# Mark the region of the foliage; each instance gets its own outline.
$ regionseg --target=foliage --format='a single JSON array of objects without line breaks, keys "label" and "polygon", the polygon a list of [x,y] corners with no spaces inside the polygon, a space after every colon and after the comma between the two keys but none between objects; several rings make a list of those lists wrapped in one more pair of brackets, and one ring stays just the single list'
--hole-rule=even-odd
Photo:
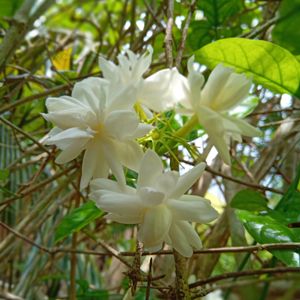
[{"label": "foliage", "polygon": [[[299,243],[300,197],[299,141],[300,137],[299,113],[300,79],[299,54],[299,0],[265,1],[225,0],[169,1],[89,1],[67,0],[55,1],[19,0],[2,0],[0,4],[0,163],[0,298],[17,296],[23,299],[129,299],[131,292],[135,293],[134,299],[174,299],[176,291],[181,288],[176,278],[173,256],[167,253],[163,255],[140,256],[140,245],[136,245],[137,226],[116,224],[104,218],[104,214],[88,197],[89,190],[79,191],[82,156],[64,165],[55,164],[59,149],[44,145],[44,138],[52,126],[41,117],[41,113],[46,113],[45,99],[70,94],[74,85],[86,77],[103,77],[98,62],[100,56],[116,63],[118,54],[129,48],[134,52],[142,54],[150,44],[153,48],[153,60],[147,77],[173,63],[184,75],[188,75],[187,64],[188,58],[195,54],[195,64],[207,79],[215,66],[221,63],[249,76],[254,81],[249,97],[231,112],[231,116],[242,118],[262,131],[262,136],[252,139],[248,137],[230,143],[231,167],[226,166],[212,149],[205,128],[197,124],[183,136],[177,134],[189,125],[190,116],[180,116],[172,110],[147,116],[142,108],[136,107],[142,120],[157,128],[138,141],[145,150],[149,148],[160,154],[166,169],[178,169],[182,174],[199,162],[206,159],[208,166],[201,180],[190,189],[190,194],[204,195],[220,213],[218,220],[208,225],[195,224],[195,229],[203,241],[204,249],[211,249],[208,253],[194,254],[188,265],[185,281],[195,286],[190,288],[191,296],[196,298],[217,290],[221,291],[221,299],[299,299],[299,269],[290,269],[300,267],[299,244],[282,249],[288,243]],[[125,171],[127,184],[135,188],[137,173],[129,169]],[[167,24],[172,25],[171,42],[166,38]],[[259,249],[260,244],[276,244],[274,248]],[[244,280],[245,273],[254,271],[254,275]],[[272,270],[275,274],[262,275],[265,269]],[[236,247],[242,247],[243,252],[235,252]],[[234,280],[229,279],[232,274],[236,274]],[[19,37],[18,44],[12,38]],[[249,246],[256,249],[248,252]]]},{"label": "foliage", "polygon": [[275,92],[280,93],[296,94],[298,90],[300,80],[299,69],[299,65],[295,57],[285,49],[266,41],[257,40],[252,40],[237,38],[230,38],[228,39],[223,39],[205,46],[196,52],[196,57],[198,61],[212,68],[218,64],[223,63],[231,67],[235,68],[237,72],[242,72],[252,76],[255,83],[260,84]]}]

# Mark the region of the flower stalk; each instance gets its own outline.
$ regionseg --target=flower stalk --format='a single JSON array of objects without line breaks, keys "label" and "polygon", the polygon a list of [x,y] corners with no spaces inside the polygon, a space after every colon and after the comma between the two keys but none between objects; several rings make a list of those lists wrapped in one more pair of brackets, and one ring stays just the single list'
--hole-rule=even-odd
[{"label": "flower stalk", "polygon": [[[183,138],[189,134],[194,128],[198,123],[198,119],[196,114],[194,114],[181,128],[176,131],[173,135],[176,138]],[[165,146],[163,146],[158,150],[158,154],[162,155],[163,154],[168,151],[168,149],[173,148],[174,147],[176,142],[172,141],[168,144],[168,148]]]}]

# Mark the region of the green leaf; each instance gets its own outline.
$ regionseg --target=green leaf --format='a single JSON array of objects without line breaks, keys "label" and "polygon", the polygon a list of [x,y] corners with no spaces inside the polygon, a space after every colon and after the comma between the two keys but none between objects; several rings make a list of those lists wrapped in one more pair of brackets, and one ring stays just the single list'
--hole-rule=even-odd
[{"label": "green leaf", "polygon": [[196,50],[205,45],[211,42],[213,38],[211,34],[211,26],[207,20],[202,20],[198,21],[192,21],[189,28],[189,33],[187,37],[187,42],[189,46],[190,46],[192,50]]},{"label": "green leaf", "polygon": [[196,18],[190,23],[189,32],[187,39],[187,44],[194,50],[198,49],[214,40],[227,37],[236,36],[241,32],[240,22],[240,18],[236,18],[235,16],[243,7],[241,0],[202,0],[197,2],[197,8],[198,12],[204,14],[204,18]]},{"label": "green leaf", "polygon": [[8,17],[12,17],[17,10],[21,5],[23,1],[24,0],[0,0],[0,8],[1,6],[0,13],[0,17],[4,17],[2,16]]},{"label": "green leaf", "polygon": [[222,26],[223,23],[227,21],[229,17],[235,14],[240,11],[243,7],[242,2],[239,0],[200,0],[202,1],[198,1],[198,9],[203,11],[206,18],[208,22],[216,28]]},{"label": "green leaf", "polygon": [[78,294],[77,297],[78,300],[97,300],[101,299],[104,300],[108,300],[109,298],[109,294],[107,290],[90,290],[88,291],[87,291],[83,294]]},{"label": "green leaf", "polygon": [[300,25],[300,0],[283,0],[280,5],[279,12],[279,18],[277,22],[272,31],[272,38],[274,42],[286,48],[296,55],[300,55],[300,42],[299,44],[300,37],[300,33],[299,29]]},{"label": "green leaf", "polygon": [[[246,211],[238,211],[238,216],[242,221],[246,229],[255,240],[257,242],[261,244],[268,243],[281,243],[296,242],[298,241],[296,236],[292,230],[286,226],[266,215],[257,215],[253,213]],[[300,267],[300,256],[299,252],[287,250],[272,250],[271,253],[280,260],[288,266],[295,267]]]},{"label": "green leaf", "polygon": [[9,176],[9,170],[7,169],[0,169],[0,182],[3,182],[7,180]]},{"label": "green leaf", "polygon": [[285,217],[286,221],[289,223],[293,223],[300,222],[300,193],[299,189],[300,177],[300,165],[298,168],[296,177],[293,181],[288,190],[279,202],[276,208],[276,211],[282,213]]},{"label": "green leaf", "polygon": [[55,243],[63,239],[72,233],[78,231],[90,223],[94,220],[100,217],[104,213],[99,209],[98,209],[93,201],[89,201],[80,207],[75,209],[69,214],[64,217],[61,222],[56,229],[55,234]]},{"label": "green leaf", "polygon": [[296,58],[287,50],[279,46],[269,42],[260,40],[252,40],[240,38],[223,39],[207,45],[195,52],[196,58],[199,62],[206,65],[210,68],[214,68],[216,65],[221,63],[227,66],[232,67],[238,72],[246,73],[248,76],[253,77],[254,82],[262,85],[274,92],[292,94],[296,95],[298,90],[300,81],[299,64]]},{"label": "green leaf", "polygon": [[253,190],[248,189],[244,189],[246,190],[239,191],[233,198],[230,203],[231,207],[238,209],[250,211],[264,211],[268,210],[267,203],[267,199],[260,193]]}]

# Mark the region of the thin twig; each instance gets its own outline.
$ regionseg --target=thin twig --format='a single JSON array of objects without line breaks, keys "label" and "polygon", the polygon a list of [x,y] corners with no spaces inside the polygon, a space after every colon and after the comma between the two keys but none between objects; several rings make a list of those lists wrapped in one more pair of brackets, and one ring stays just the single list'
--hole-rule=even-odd
[{"label": "thin twig", "polygon": [[[114,256],[123,262],[129,267],[131,268],[131,265],[127,261],[123,261],[119,256],[130,257],[134,257],[136,254],[136,252],[119,252],[111,247],[101,242],[100,241],[100,245],[105,248],[108,252],[102,252],[91,250],[83,250],[68,248],[48,248],[43,246],[36,243],[32,240],[18,232],[6,224],[0,221],[0,226],[5,228],[16,236],[21,239],[44,252],[53,255],[57,253],[75,253],[88,255],[103,256]],[[280,250],[300,250],[300,242],[293,243],[285,243],[263,244],[250,246],[230,247],[224,247],[204,249],[194,251],[194,255],[208,254],[217,253],[233,253],[248,252]],[[157,252],[150,252],[146,251],[141,254],[142,256],[157,255],[173,255],[173,250],[164,250]]]},{"label": "thin twig", "polygon": [[190,288],[195,288],[206,284],[215,282],[226,279],[233,278],[237,278],[248,276],[265,274],[284,273],[299,273],[300,271],[300,267],[281,267],[279,268],[270,268],[255,270],[249,270],[237,272],[230,272],[215,276],[213,276],[209,278],[201,280],[198,281],[189,285]]},{"label": "thin twig", "polygon": [[14,130],[20,133],[24,136],[31,140],[35,144],[49,155],[51,155],[51,152],[43,145],[33,137],[31,135],[24,131],[20,128],[15,125],[8,120],[0,116],[0,121],[2,122],[13,129]]},{"label": "thin twig", "polygon": [[174,13],[174,1],[172,0],[168,0],[167,13],[167,17],[168,19],[166,29],[165,44],[166,54],[167,64],[169,68],[172,68],[173,64],[172,44],[172,32]]},{"label": "thin twig", "polygon": [[150,298],[150,291],[152,279],[152,260],[153,262],[152,258],[150,258],[149,267],[149,269],[147,279],[146,297],[146,300],[149,300]]},{"label": "thin twig", "polygon": [[[71,263],[70,270],[70,300],[76,300],[76,272],[77,260],[76,253],[72,253],[70,260],[70,265]],[[72,236],[72,249],[76,249],[77,245],[77,232],[74,232]],[[75,208],[78,208],[80,204],[80,193],[78,192],[76,192],[75,197]],[[78,178],[77,186],[79,186],[80,182]]]},{"label": "thin twig", "polygon": [[49,95],[56,94],[62,91],[68,90],[71,88],[69,84],[64,84],[59,86],[51,88],[43,92],[26,97],[22,99],[16,101],[10,104],[8,104],[0,108],[0,114],[11,110],[15,108],[20,105],[24,104],[33,100],[37,100],[38,99],[43,98]]},{"label": "thin twig", "polygon": [[195,0],[192,0],[188,14],[186,19],[182,33],[181,40],[179,45],[178,52],[176,59],[176,63],[175,65],[178,69],[180,65],[185,47],[186,40],[190,23],[192,16],[195,10],[195,6],[196,2]]},{"label": "thin twig", "polygon": [[6,205],[10,203],[11,202],[24,197],[39,189],[43,187],[60,177],[66,174],[76,168],[76,167],[78,167],[73,165],[68,168],[58,173],[57,173],[53,176],[25,190],[16,195],[11,197],[4,201],[0,202],[0,206]]}]

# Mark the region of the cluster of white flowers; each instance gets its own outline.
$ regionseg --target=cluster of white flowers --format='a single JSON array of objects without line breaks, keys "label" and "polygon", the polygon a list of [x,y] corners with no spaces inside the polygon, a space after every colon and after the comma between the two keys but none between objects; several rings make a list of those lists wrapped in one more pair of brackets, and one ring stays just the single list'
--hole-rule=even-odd
[{"label": "cluster of white flowers", "polygon": [[[204,163],[199,164],[182,176],[173,171],[163,172],[163,165],[158,155],[153,151],[148,149],[145,154],[136,140],[149,132],[154,126],[141,122],[134,108],[137,103],[142,107],[147,116],[151,116],[153,111],[158,112],[174,109],[179,113],[189,115],[196,115],[199,122],[203,126],[225,163],[230,164],[228,144],[230,138],[240,141],[241,135],[252,136],[258,135],[259,131],[242,120],[230,116],[228,112],[248,95],[251,81],[243,75],[237,74],[230,69],[219,65],[212,72],[204,88],[204,76],[193,68],[193,57],[188,62],[188,78],[178,73],[177,68],[161,70],[146,78],[143,77],[150,65],[152,58],[152,48],[145,55],[139,56],[128,50],[125,55],[118,55],[118,65],[101,57],[99,62],[104,78],[90,77],[74,85],[72,96],[52,97],[47,99],[46,104],[48,111],[43,117],[56,125],[50,132],[46,140],[47,144],[56,146],[62,150],[56,159],[56,163],[66,163],[76,158],[84,151],[80,188],[84,189],[91,182],[91,197],[101,209],[109,213],[107,218],[117,222],[128,224],[140,224],[138,238],[150,251],[159,250],[164,241],[186,257],[192,256],[193,250],[201,247],[201,240],[189,222],[207,223],[215,219],[217,214],[208,201],[200,197],[191,195],[183,195],[201,175],[205,167]],[[123,166],[138,172],[137,189],[127,186],[123,170]],[[107,179],[109,171],[115,176],[117,181]]]}]

